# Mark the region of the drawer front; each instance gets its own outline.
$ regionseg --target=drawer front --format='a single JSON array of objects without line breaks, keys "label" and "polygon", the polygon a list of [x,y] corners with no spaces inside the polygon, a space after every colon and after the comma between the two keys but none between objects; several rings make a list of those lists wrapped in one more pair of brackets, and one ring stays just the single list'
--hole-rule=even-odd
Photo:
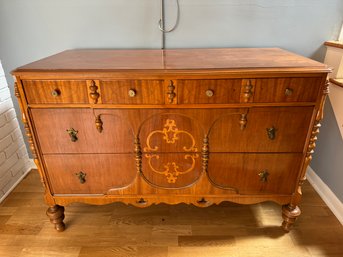
[{"label": "drawer front", "polygon": [[[31,112],[33,119],[41,150],[44,154],[51,153],[128,153],[133,152],[134,140],[134,136],[131,128],[124,113],[118,111],[114,112],[106,112],[106,115],[101,115],[102,129],[101,133],[97,128],[96,123],[96,118],[92,110],[88,109],[32,109]],[[96,113],[102,113],[101,109]]]},{"label": "drawer front", "polygon": [[210,131],[209,138],[210,152],[303,152],[303,150],[313,111],[313,107],[271,107],[267,108],[251,108],[245,118],[246,123],[245,128],[240,127],[237,121],[240,118],[236,115],[221,115],[216,121]]},{"label": "drawer front", "polygon": [[224,188],[232,188],[236,190],[241,194],[267,194],[271,193],[282,194],[292,194],[294,191],[298,174],[302,163],[302,154],[232,154],[219,153],[215,154],[210,154],[208,168],[208,175],[215,185]]},{"label": "drawer front", "polygon": [[111,80],[109,81],[103,80],[99,82],[101,86],[101,91],[102,103],[107,104],[163,104],[165,96],[164,93],[164,80]]},{"label": "drawer front", "polygon": [[257,79],[253,81],[255,81],[255,85],[253,89],[253,102],[258,103],[290,102],[315,102],[317,98],[321,83],[321,78],[313,78],[293,78]]},{"label": "drawer front", "polygon": [[177,98],[179,104],[218,104],[239,103],[240,101],[241,79],[205,79],[203,80],[177,80],[176,84],[177,86]]},{"label": "drawer front", "polygon": [[23,85],[26,97],[29,104],[60,104],[64,103],[69,104],[73,103],[75,104],[79,103],[80,104],[89,102],[88,98],[87,85],[86,81],[78,80],[24,80]]},{"label": "drawer front", "polygon": [[48,178],[52,188],[53,194],[105,194],[110,190],[120,189],[129,185],[134,181],[137,173],[136,170],[134,156],[129,154],[85,154],[81,155],[45,155],[43,158],[48,171]]}]

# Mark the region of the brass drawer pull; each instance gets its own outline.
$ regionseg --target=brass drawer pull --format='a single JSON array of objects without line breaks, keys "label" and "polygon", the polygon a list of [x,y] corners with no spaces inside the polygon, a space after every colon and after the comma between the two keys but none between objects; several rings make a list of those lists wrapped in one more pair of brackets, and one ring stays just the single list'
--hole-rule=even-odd
[{"label": "brass drawer pull", "polygon": [[289,88],[286,88],[285,91],[285,95],[287,96],[291,96],[293,93],[293,89]]},{"label": "brass drawer pull", "polygon": [[134,89],[130,89],[128,92],[129,97],[135,97],[136,95],[136,91]]},{"label": "brass drawer pull", "polygon": [[70,129],[68,129],[66,130],[69,135],[72,142],[76,142],[78,139],[77,135],[78,131],[72,128]]},{"label": "brass drawer pull", "polygon": [[96,128],[100,134],[101,132],[102,134],[103,128],[103,121],[101,119],[101,115],[97,115],[96,117],[95,124]]},{"label": "brass drawer pull", "polygon": [[79,173],[75,173],[75,174],[78,178],[81,184],[84,184],[86,181],[86,176],[87,174],[82,172],[81,170]]},{"label": "brass drawer pull", "polygon": [[243,130],[246,128],[247,122],[247,114],[241,114],[240,121],[239,119],[240,129]]},{"label": "brass drawer pull", "polygon": [[277,131],[275,127],[274,126],[270,128],[268,128],[266,129],[268,137],[270,140],[274,140],[276,136],[276,131]]},{"label": "brass drawer pull", "polygon": [[140,205],[144,205],[147,204],[147,201],[142,198],[141,198],[135,202]]},{"label": "brass drawer pull", "polygon": [[57,97],[60,96],[61,92],[59,89],[56,89],[52,90],[51,94],[53,97]]},{"label": "brass drawer pull", "polygon": [[209,89],[207,90],[206,91],[206,96],[211,97],[214,95],[214,91],[210,89]]},{"label": "brass drawer pull", "polygon": [[266,181],[267,183],[268,177],[270,175],[268,171],[266,170],[261,171],[258,175],[260,177],[260,181],[265,183]]}]

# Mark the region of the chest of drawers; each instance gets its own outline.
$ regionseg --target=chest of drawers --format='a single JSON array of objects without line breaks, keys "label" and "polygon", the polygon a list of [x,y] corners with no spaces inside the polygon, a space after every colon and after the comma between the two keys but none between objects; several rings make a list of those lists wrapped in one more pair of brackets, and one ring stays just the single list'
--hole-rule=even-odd
[{"label": "chest of drawers", "polygon": [[18,68],[13,72],[16,82],[15,87],[31,149],[45,188],[45,199],[49,207],[47,213],[58,232],[64,230],[64,206],[76,201],[92,204],[104,204],[119,201],[141,207],[145,207],[163,202],[170,204],[185,203],[205,207],[227,201],[245,204],[272,201],[282,204],[283,227],[287,232],[300,214],[301,185],[314,148],[322,117],[324,100],[328,90],[326,78],[329,71],[325,65],[280,49],[190,49],[168,50],[69,50]]}]

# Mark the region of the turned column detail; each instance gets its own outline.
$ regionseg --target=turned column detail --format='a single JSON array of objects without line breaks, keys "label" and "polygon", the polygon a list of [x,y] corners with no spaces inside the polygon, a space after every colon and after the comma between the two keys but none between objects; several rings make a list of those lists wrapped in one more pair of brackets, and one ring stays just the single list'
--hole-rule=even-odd
[{"label": "turned column detail", "polygon": [[282,224],[283,229],[287,232],[289,231],[299,215],[302,214],[298,206],[302,196],[302,191],[301,189],[302,185],[306,179],[306,171],[309,164],[312,159],[312,155],[316,146],[317,136],[319,133],[321,125],[320,123],[323,118],[323,114],[325,101],[327,96],[329,92],[329,81],[326,81],[325,85],[324,85],[322,97],[320,103],[314,124],[311,133],[306,153],[305,159],[298,184],[297,189],[292,199],[291,203],[282,207],[282,216],[284,220]]}]

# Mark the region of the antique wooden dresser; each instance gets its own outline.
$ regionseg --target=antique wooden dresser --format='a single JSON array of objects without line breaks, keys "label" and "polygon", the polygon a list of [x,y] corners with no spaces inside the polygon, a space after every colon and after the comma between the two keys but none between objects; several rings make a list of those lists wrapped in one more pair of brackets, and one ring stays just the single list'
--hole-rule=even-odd
[{"label": "antique wooden dresser", "polygon": [[277,48],[259,49],[250,48],[238,49],[226,49],[130,50],[69,50],[18,68],[12,72],[16,80],[15,90],[22,112],[22,116],[32,153],[40,173],[45,190],[45,199],[48,206],[47,214],[58,232],[64,230],[64,206],[73,202],[80,202],[99,205],[119,201],[141,207],[163,202],[170,204],[185,203],[203,207],[227,201],[244,204],[272,201],[282,205],[283,227],[287,232],[300,214],[301,187],[314,148],[322,117],[324,100],[328,92],[327,75],[329,70],[325,65]]}]

